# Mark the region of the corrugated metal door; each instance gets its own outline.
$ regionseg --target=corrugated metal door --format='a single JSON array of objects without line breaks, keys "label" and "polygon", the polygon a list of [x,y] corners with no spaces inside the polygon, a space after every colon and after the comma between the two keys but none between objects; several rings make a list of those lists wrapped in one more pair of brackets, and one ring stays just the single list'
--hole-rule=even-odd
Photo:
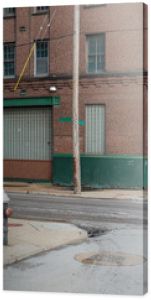
[{"label": "corrugated metal door", "polygon": [[4,159],[39,160],[49,160],[51,155],[51,110],[47,108],[15,108],[11,109],[5,109],[4,112]]},{"label": "corrugated metal door", "polygon": [[86,153],[99,154],[103,154],[105,151],[105,106],[103,105],[97,105],[93,104],[95,105],[86,105]]}]

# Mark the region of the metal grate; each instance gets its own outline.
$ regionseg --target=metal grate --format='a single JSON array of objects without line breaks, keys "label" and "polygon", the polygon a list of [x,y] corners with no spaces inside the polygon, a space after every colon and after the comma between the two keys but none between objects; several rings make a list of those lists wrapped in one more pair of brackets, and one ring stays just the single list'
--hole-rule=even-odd
[{"label": "metal grate", "polygon": [[4,114],[4,159],[18,159],[39,160],[46,160],[50,159],[51,139],[51,113],[50,109],[46,108],[16,108],[12,109],[5,109]]}]

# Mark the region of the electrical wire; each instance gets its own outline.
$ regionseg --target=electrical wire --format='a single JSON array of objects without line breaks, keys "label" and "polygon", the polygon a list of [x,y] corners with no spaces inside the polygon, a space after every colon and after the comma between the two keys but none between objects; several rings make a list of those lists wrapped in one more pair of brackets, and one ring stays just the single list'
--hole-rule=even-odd
[{"label": "electrical wire", "polygon": [[[60,40],[65,38],[68,37],[73,36],[73,33],[69,33],[71,34],[68,34],[52,38],[49,38],[46,40],[51,41]],[[26,43],[18,45],[14,45],[15,48],[19,47],[23,47],[28,45],[33,44],[33,42],[30,42]],[[131,30],[119,30],[117,31],[105,31],[108,32],[122,32],[126,31],[124,32],[129,31],[133,31]],[[85,34],[86,34],[88,33],[82,32],[81,31],[80,35]],[[135,31],[139,31],[139,29],[135,29]],[[48,22],[48,24],[47,27],[49,24]],[[42,39],[44,39],[43,37]]]},{"label": "electrical wire", "polygon": [[54,17],[56,13],[56,8],[53,12],[53,13],[49,21],[49,22],[46,27],[44,32],[42,40],[43,40],[48,29],[50,27]]},{"label": "electrical wire", "polygon": [[[28,55],[23,67],[19,76],[19,78],[14,87],[14,92],[16,91],[23,76],[26,68],[31,57],[35,49],[35,44],[36,46],[35,40],[30,50],[29,55]],[[37,36],[37,38],[40,37],[42,31],[44,27],[44,25],[46,21],[47,16],[47,14],[44,18],[39,30]],[[48,25],[50,26],[51,23],[54,16],[56,12],[56,10],[55,10],[48,24],[46,25],[43,37],[44,39],[47,28],[48,30]]]},{"label": "electrical wire", "polygon": [[36,36],[36,41],[39,37],[40,40],[40,36],[43,29],[43,27],[45,23],[48,16],[47,14],[46,14],[41,25],[39,30]]},{"label": "electrical wire", "polygon": [[[51,41],[60,40],[65,38],[68,37],[73,36],[73,33],[69,34],[68,34],[57,37],[51,38],[46,39],[49,41]],[[17,45],[14,45],[15,48],[22,47],[26,46],[31,45],[34,43],[32,42],[28,42],[30,43],[25,43]]]}]

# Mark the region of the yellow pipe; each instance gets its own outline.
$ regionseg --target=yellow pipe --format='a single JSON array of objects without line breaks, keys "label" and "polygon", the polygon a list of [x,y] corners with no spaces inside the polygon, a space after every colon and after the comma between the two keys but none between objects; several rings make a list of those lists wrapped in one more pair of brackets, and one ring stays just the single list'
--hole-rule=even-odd
[{"label": "yellow pipe", "polygon": [[30,52],[26,60],[22,70],[20,74],[19,78],[16,84],[15,83],[14,91],[16,91],[16,89],[17,89],[20,82],[20,80],[21,80],[26,68],[30,58],[33,52],[35,47],[35,42],[30,50]]}]

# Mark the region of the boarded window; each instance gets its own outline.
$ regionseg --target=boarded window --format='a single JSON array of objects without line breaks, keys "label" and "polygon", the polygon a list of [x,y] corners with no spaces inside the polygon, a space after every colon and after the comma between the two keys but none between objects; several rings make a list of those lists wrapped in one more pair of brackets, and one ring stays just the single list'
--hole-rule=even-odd
[{"label": "boarded window", "polygon": [[17,159],[40,160],[50,160],[50,151],[51,143],[50,136],[51,132],[50,131],[51,127],[50,120],[50,109],[44,108],[16,108],[12,109],[5,109],[4,112],[4,159]]},{"label": "boarded window", "polygon": [[86,105],[86,153],[97,154],[103,154],[105,151],[105,106],[103,105]]}]

